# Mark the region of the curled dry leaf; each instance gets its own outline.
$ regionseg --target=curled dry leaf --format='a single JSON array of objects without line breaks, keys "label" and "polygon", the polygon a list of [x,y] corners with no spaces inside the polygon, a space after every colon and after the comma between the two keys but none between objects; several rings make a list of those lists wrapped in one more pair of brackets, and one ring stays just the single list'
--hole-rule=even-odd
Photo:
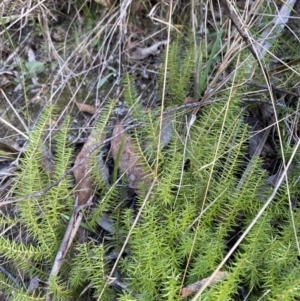
[{"label": "curled dry leaf", "polygon": [[75,161],[75,165],[82,161],[85,158],[85,160],[78,166],[73,171],[76,183],[75,188],[78,200],[78,205],[82,205],[86,204],[94,192],[94,184],[93,180],[90,175],[89,158],[90,157],[84,158],[87,156],[90,150],[95,144],[99,142],[95,134],[92,132],[85,143],[81,150],[77,156]]},{"label": "curled dry leaf", "polygon": [[167,45],[167,40],[163,40],[165,41],[158,42],[149,47],[145,47],[145,48],[138,47],[130,54],[130,58],[136,60],[143,60],[149,56],[152,55],[157,55],[161,53],[163,47]]},{"label": "curled dry leaf", "polygon": [[147,187],[151,185],[151,179],[149,175],[145,171],[145,164],[142,163],[140,157],[136,153],[132,141],[125,132],[122,124],[118,123],[115,126],[113,133],[113,136],[117,136],[111,141],[111,150],[112,156],[115,161],[119,160],[118,164],[119,169],[127,175],[130,186],[134,188],[138,187],[140,183],[145,183]]},{"label": "curled dry leaf", "polygon": [[[203,285],[205,285],[210,278],[210,277],[203,279],[187,286],[181,289],[181,290],[180,294],[182,298],[185,298],[191,295],[192,294],[194,294],[200,290]],[[227,277],[228,277],[228,272],[226,272],[218,271],[214,278],[211,280],[208,286],[212,286],[212,285],[217,283],[223,280]]]},{"label": "curled dry leaf", "polygon": [[82,112],[88,113],[92,115],[96,113],[96,108],[94,106],[83,103],[75,102],[79,110]]}]

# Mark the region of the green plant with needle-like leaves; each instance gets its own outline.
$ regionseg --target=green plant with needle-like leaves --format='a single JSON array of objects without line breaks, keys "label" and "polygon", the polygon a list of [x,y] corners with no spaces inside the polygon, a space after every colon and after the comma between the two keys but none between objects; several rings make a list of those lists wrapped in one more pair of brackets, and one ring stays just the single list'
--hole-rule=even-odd
[{"label": "green plant with needle-like leaves", "polygon": [[[221,51],[218,47],[220,39],[219,35],[210,53],[202,63],[207,66],[198,86],[193,86],[194,69],[190,68],[199,56],[200,48],[188,47],[183,54],[180,41],[175,40],[170,47],[166,93],[173,99],[168,105],[171,113],[159,114],[156,109],[147,111],[140,105],[130,75],[124,79],[125,91],[124,95],[130,116],[137,126],[127,133],[137,158],[149,176],[156,175],[151,193],[147,195],[146,181],[134,190],[134,201],[129,205],[126,196],[127,172],[119,169],[126,141],[121,144],[110,179],[104,176],[103,158],[110,155],[101,148],[92,154],[89,162],[98,201],[84,218],[92,239],[84,241],[75,240],[63,264],[59,276],[49,279],[48,290],[54,300],[110,300],[179,300],[182,287],[208,277],[214,272],[229,250],[253,220],[271,192],[272,187],[266,185],[267,172],[261,168],[262,159],[255,157],[246,159],[249,143],[249,127],[244,121],[247,111],[240,100],[245,88],[238,85],[250,75],[243,51],[233,63],[239,66],[231,82],[221,87],[211,101],[202,106],[196,116],[187,107],[176,110],[186,96],[193,94],[193,89],[202,93],[210,76],[209,71],[214,56]],[[299,232],[300,218],[296,208],[299,195],[299,164],[294,164],[286,182],[251,230],[222,268],[227,277],[202,293],[201,300],[240,300],[245,290],[250,300],[296,300],[299,296],[297,245],[294,234]],[[35,276],[46,282],[67,225],[66,217],[72,214],[74,203],[74,191],[71,176],[66,176],[55,186],[44,194],[15,204],[11,215],[1,216],[0,252],[6,264],[21,279],[9,279],[5,275],[0,276],[1,289],[13,300],[44,300],[44,291],[40,286],[34,294],[28,292],[26,284]],[[13,192],[17,198],[42,190],[66,172],[72,166],[72,151],[68,145],[68,119],[50,140],[54,151],[54,170],[45,169],[45,150],[51,120],[55,115],[51,106],[43,113],[31,134],[14,181]],[[115,103],[111,102],[104,107],[94,133],[102,141],[111,136]],[[99,221],[105,214],[109,215],[110,228],[104,235],[92,236],[100,232]],[[287,158],[294,156],[295,162],[299,162],[299,154],[294,155],[292,146],[286,146],[283,152]],[[167,140],[158,139],[160,124],[167,120],[169,124],[164,129]],[[294,215],[292,220],[289,199],[295,202]],[[133,124],[126,119],[119,122]]]}]

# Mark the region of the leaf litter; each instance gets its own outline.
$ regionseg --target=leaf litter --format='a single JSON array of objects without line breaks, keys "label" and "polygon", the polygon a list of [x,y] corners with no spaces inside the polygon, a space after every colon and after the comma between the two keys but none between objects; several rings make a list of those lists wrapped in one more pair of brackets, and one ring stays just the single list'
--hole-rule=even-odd
[{"label": "leaf litter", "polygon": [[140,184],[145,184],[147,188],[151,186],[152,180],[150,175],[145,171],[146,167],[140,156],[138,156],[132,140],[124,131],[124,126],[118,121],[114,128],[113,132],[113,136],[117,136],[111,141],[111,153],[113,158],[118,165],[121,172],[125,173],[128,179],[129,185],[136,190]]},{"label": "leaf litter", "polygon": [[[89,153],[91,148],[97,144],[99,139],[96,135],[92,132],[83,146],[81,150],[77,156],[75,162],[75,166],[84,159],[85,160],[72,171],[74,175],[76,184],[75,189],[78,200],[78,205],[82,205],[86,204],[94,193],[95,189],[95,185],[90,173],[89,157],[87,156]],[[100,138],[100,140],[104,140],[104,138]]]}]

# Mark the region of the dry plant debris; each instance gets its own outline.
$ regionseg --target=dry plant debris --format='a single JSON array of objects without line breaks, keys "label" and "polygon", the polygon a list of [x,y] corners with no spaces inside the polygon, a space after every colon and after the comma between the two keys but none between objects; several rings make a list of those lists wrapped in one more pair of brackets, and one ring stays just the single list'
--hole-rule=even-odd
[{"label": "dry plant debris", "polygon": [[[95,190],[95,186],[92,178],[90,174],[89,157],[90,151],[97,143],[100,137],[96,137],[95,132],[92,132],[85,143],[80,152],[77,156],[75,162],[75,167],[73,171],[76,183],[75,187],[76,197],[74,210],[71,217],[63,239],[60,246],[53,264],[50,274],[49,278],[56,276],[59,272],[64,259],[72,243],[79,228],[80,224],[82,220],[82,214],[81,210],[87,206],[91,204],[91,199],[93,195]],[[48,293],[46,300],[49,301],[51,300],[51,296]],[[102,141],[105,139],[101,136],[100,139]]]},{"label": "dry plant debris", "polygon": [[137,154],[132,141],[130,137],[124,132],[124,126],[119,122],[114,126],[113,136],[117,136],[111,141],[111,150],[112,156],[115,161],[118,165],[120,171],[126,174],[128,179],[129,184],[132,188],[137,189],[140,184],[143,183],[149,188],[152,182],[150,175],[146,173],[145,169],[145,165]]},{"label": "dry plant debris", "polygon": [[[130,52],[129,57],[134,60],[143,60],[150,56],[151,55],[156,55],[160,54],[168,42],[166,39],[165,41],[157,42],[152,45],[149,47],[143,47],[145,48],[140,47],[136,47],[136,49]],[[132,47],[131,45],[130,49]]]},{"label": "dry plant debris", "polygon": [[79,111],[93,115],[95,114],[97,110],[96,109],[94,106],[83,103],[75,102],[79,110]]},{"label": "dry plant debris", "polygon": [[[181,289],[181,290],[180,294],[182,298],[185,298],[197,292],[205,285],[206,285],[210,278],[211,277],[208,277],[206,278],[191,284]],[[208,285],[208,287],[213,285],[223,280],[229,276],[228,272],[225,272],[219,271],[215,276],[210,282]]]},{"label": "dry plant debris", "polygon": [[[76,183],[75,189],[78,200],[78,205],[80,206],[86,204],[94,193],[95,188],[93,180],[91,177],[90,172],[89,158],[88,155],[93,146],[94,146],[99,142],[97,138],[94,133],[91,133],[81,150],[77,156],[75,162],[75,166],[78,165],[73,171]],[[83,162],[79,165],[77,164],[83,160]],[[105,139],[99,139],[102,141]]]}]

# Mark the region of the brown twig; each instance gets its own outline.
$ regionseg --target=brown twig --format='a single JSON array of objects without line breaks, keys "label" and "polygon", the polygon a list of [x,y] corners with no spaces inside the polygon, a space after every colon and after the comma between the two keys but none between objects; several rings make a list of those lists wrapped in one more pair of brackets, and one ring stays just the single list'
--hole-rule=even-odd
[{"label": "brown twig", "polygon": [[[288,94],[296,97],[300,97],[300,94],[298,93],[294,93],[296,92],[289,91],[285,89],[279,88],[273,85],[272,84],[272,89],[275,91],[277,91],[281,93]],[[257,87],[259,88],[268,90],[268,86],[263,84],[256,83],[251,81],[249,81],[245,84],[252,86]]]}]

